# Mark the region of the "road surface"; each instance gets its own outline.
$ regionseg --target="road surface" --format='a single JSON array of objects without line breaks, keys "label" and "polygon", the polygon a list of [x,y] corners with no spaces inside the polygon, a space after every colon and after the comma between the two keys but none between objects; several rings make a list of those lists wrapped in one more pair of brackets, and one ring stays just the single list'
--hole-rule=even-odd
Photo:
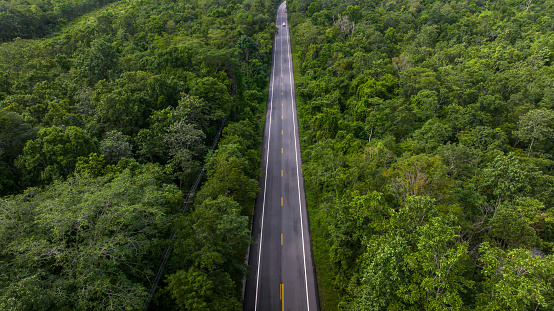
[{"label": "road surface", "polygon": [[261,311],[272,310],[315,311],[319,310],[309,229],[303,181],[296,109],[294,98],[294,82],[290,44],[290,36],[286,11],[286,1],[279,6],[276,18],[276,26],[280,29],[273,45],[273,57],[262,151],[262,169],[263,175],[260,181],[261,191],[257,198],[253,229],[254,242],[249,253],[250,274],[246,281],[245,296],[245,310]]}]

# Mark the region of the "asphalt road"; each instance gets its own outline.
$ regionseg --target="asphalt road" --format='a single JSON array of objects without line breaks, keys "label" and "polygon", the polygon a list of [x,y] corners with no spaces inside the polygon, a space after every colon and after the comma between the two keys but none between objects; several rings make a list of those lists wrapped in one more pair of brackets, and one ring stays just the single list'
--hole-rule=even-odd
[{"label": "asphalt road", "polygon": [[265,127],[263,140],[262,165],[263,176],[260,181],[261,191],[257,199],[253,227],[254,242],[249,253],[250,274],[246,281],[245,294],[245,310],[291,310],[295,311],[308,310],[319,310],[309,229],[303,181],[296,109],[294,98],[294,82],[287,15],[285,9],[286,1],[280,5],[276,18],[276,24],[279,30],[273,45],[273,57]]}]

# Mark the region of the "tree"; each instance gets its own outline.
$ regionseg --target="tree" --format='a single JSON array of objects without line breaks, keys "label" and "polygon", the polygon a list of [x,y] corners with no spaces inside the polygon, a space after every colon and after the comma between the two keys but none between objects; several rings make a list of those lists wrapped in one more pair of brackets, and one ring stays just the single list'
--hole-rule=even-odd
[{"label": "tree", "polygon": [[0,193],[4,194],[10,191],[14,191],[18,181],[16,168],[14,164],[15,159],[22,154],[26,143],[31,139],[35,138],[37,129],[26,123],[22,117],[16,113],[0,110],[0,165],[2,168],[0,171]]},{"label": "tree", "polygon": [[441,146],[437,149],[437,153],[448,168],[448,173],[453,179],[470,178],[476,174],[477,172],[479,161],[479,151],[461,144],[452,144],[449,142],[446,144]]},{"label": "tree", "polygon": [[195,310],[240,310],[241,281],[246,274],[246,267],[244,263],[244,258],[251,240],[249,231],[248,218],[240,215],[241,206],[229,197],[220,196],[215,200],[205,199],[191,214],[181,218],[177,224],[177,239],[175,243],[176,265],[180,268],[175,272],[167,277],[168,288],[177,303],[180,307]]},{"label": "tree", "polygon": [[241,120],[243,121],[228,124],[224,129],[222,134],[223,138],[219,144],[221,145],[234,144],[238,145],[241,153],[250,162],[247,175],[252,178],[257,178],[260,165],[260,157],[259,146],[261,146],[262,141],[252,123],[248,120]]},{"label": "tree", "polygon": [[109,79],[111,73],[112,75],[117,67],[117,63],[118,59],[116,47],[108,42],[108,38],[99,38],[91,42],[90,47],[84,51],[78,54],[79,56],[75,61],[75,66],[82,77],[94,82],[104,79]]},{"label": "tree", "polygon": [[183,94],[179,101],[176,110],[178,116],[183,118],[189,123],[196,124],[201,130],[205,132],[208,130],[209,122],[220,120],[221,116],[217,114],[213,114],[211,110],[211,104],[207,102],[203,99],[199,97],[187,94]]},{"label": "tree", "polygon": [[495,212],[502,202],[510,202],[520,196],[527,196],[530,190],[529,180],[529,176],[520,160],[512,152],[506,156],[502,155],[497,156],[483,171],[483,187],[490,200],[490,204]]},{"label": "tree", "polygon": [[407,99],[418,94],[421,90],[426,89],[433,91],[440,85],[436,78],[436,73],[428,69],[421,67],[417,67],[415,68],[410,68],[406,70],[401,73],[401,92],[403,96]]},{"label": "tree", "polygon": [[183,94],[181,99],[177,107],[168,107],[164,109],[153,112],[149,119],[150,127],[146,129],[141,129],[137,135],[138,149],[138,154],[146,160],[170,164],[175,172],[175,176],[179,179],[181,183],[191,176],[190,174],[199,170],[202,158],[206,152],[204,130],[209,130],[208,122],[214,120],[208,115],[206,115],[207,103],[199,98]]},{"label": "tree", "polygon": [[329,251],[328,255],[329,267],[334,276],[332,281],[334,286],[338,291],[343,292],[348,288],[349,277],[354,274],[358,266],[357,259],[363,252],[364,240],[370,236],[373,230],[368,225],[379,217],[382,212],[381,208],[385,209],[387,208],[382,206],[383,202],[381,193],[373,192],[363,195],[356,191],[344,195],[343,199],[329,200],[326,202],[333,207],[333,211],[328,211],[333,215],[332,219],[327,220],[325,224],[328,235],[325,242],[329,244]]},{"label": "tree", "polygon": [[373,230],[366,238],[368,239],[363,255],[358,258],[361,262],[359,276],[353,278],[354,282],[351,286],[354,299],[346,304],[348,310],[424,310],[460,309],[463,305],[462,298],[464,292],[474,284],[465,275],[466,266],[469,262],[468,243],[457,243],[459,229],[455,218],[450,215],[439,216],[439,210],[435,200],[428,197],[412,196],[407,198],[405,205],[397,210],[382,204],[369,205],[365,210],[370,220],[368,224]]},{"label": "tree", "polygon": [[412,106],[414,111],[418,118],[425,121],[432,118],[436,116],[439,109],[438,95],[437,92],[424,89],[424,90],[419,91],[417,95],[411,97]]},{"label": "tree", "polygon": [[539,201],[535,199],[522,197],[524,198],[517,198],[515,202],[508,202],[501,205],[491,219],[489,223],[491,227],[490,232],[490,236],[497,240],[504,249],[521,248],[528,248],[539,245],[539,241],[537,233],[541,231],[540,227],[554,222],[554,216],[547,212],[543,204]]},{"label": "tree", "polygon": [[[295,41],[295,44],[299,45],[300,49],[301,49],[302,53],[307,53],[309,48],[311,44],[318,43],[319,39],[319,32],[318,28],[313,25],[310,19],[290,30],[294,33],[293,37]],[[312,2],[313,5],[317,2]]]},{"label": "tree", "polygon": [[457,136],[460,143],[462,145],[478,150],[482,152],[486,152],[490,150],[500,150],[504,151],[507,147],[508,140],[506,136],[506,133],[499,128],[493,129],[489,127],[485,126],[477,126],[473,128],[467,128],[463,131],[459,132]]},{"label": "tree", "polygon": [[544,109],[536,109],[530,111],[521,117],[518,123],[518,130],[514,132],[515,135],[525,142],[530,142],[529,147],[528,156],[531,156],[533,147],[535,141],[539,142],[554,137],[554,130],[550,127],[554,118],[552,112],[543,108]]},{"label": "tree", "polygon": [[337,133],[339,129],[339,120],[341,119],[340,112],[337,106],[332,108],[323,108],[323,112],[317,114],[313,116],[311,122],[312,130],[315,140],[334,138]]},{"label": "tree", "polygon": [[99,155],[95,153],[91,153],[88,158],[86,157],[81,157],[77,158],[77,161],[75,169],[75,174],[88,176],[97,177],[104,175],[108,170],[105,164],[104,155]]},{"label": "tree", "polygon": [[80,128],[72,126],[65,128],[55,126],[47,128],[43,128],[38,131],[37,138],[26,143],[22,155],[19,156],[16,162],[17,167],[23,170],[25,174],[25,182],[35,185],[38,180],[45,184],[57,178],[67,176],[73,172],[78,157],[84,157],[93,152],[97,152],[98,148],[97,140]]},{"label": "tree", "polygon": [[102,80],[95,85],[95,93],[93,96],[93,104],[95,108],[95,116],[98,122],[104,127],[106,131],[115,130],[120,131],[127,135],[137,133],[142,126],[147,117],[150,108],[154,108],[154,103],[148,91],[148,82],[151,78],[150,74],[143,72],[127,72],[119,79],[111,83]]},{"label": "tree", "polygon": [[196,203],[199,204],[208,199],[216,199],[220,196],[228,196],[241,205],[241,215],[252,216],[254,199],[259,190],[258,180],[248,177],[249,163],[240,153],[238,146],[234,144],[221,145],[210,157],[206,166],[208,178],[197,195]]},{"label": "tree", "polygon": [[237,44],[237,49],[238,47],[241,51],[241,56],[244,61],[248,63],[249,59],[258,52],[258,47],[255,41],[251,38],[246,36],[242,36],[238,41]]},{"label": "tree", "polygon": [[205,147],[203,144],[205,136],[203,132],[197,129],[195,125],[191,123],[185,123],[185,121],[181,119],[172,124],[167,130],[167,134],[164,137],[164,141],[171,158],[169,162],[176,172],[176,176],[182,181],[191,173],[197,171],[200,167],[200,163],[198,160],[203,153]]},{"label": "tree", "polygon": [[478,310],[526,310],[544,308],[549,308],[554,302],[552,295],[554,289],[552,282],[554,275],[554,259],[552,255],[544,256],[526,249],[516,248],[508,251],[504,251],[492,245],[488,242],[483,242],[479,249],[481,254],[480,261],[484,264],[483,273],[486,278],[484,291],[478,295]]},{"label": "tree", "polygon": [[413,139],[411,142],[411,147],[413,151],[419,152],[424,151],[427,156],[437,148],[445,143],[452,134],[452,130],[445,124],[438,119],[431,119],[424,124],[421,128],[413,132]]},{"label": "tree", "polygon": [[360,6],[356,5],[350,5],[346,7],[346,9],[345,14],[354,22],[358,23],[361,20],[362,16],[362,11]]},{"label": "tree", "polygon": [[410,249],[406,240],[402,236],[394,234],[372,236],[368,242],[363,256],[361,257],[362,261],[360,272],[360,285],[353,289],[354,300],[347,305],[347,310],[372,310],[397,309],[405,308],[397,295],[401,285],[408,281],[409,277],[409,271],[403,257],[409,253]]},{"label": "tree", "polygon": [[398,160],[391,168],[383,173],[389,180],[389,189],[392,194],[403,201],[412,196],[421,196],[423,195],[433,197],[438,199],[443,198],[450,187],[450,183],[446,175],[447,169],[438,157],[430,157],[423,155],[418,155],[410,157],[404,157]]},{"label": "tree", "polygon": [[208,115],[214,120],[220,120],[231,111],[231,105],[232,101],[225,85],[215,79],[210,77],[195,80],[191,94],[204,100],[207,104],[207,108],[206,115]]},{"label": "tree", "polygon": [[220,310],[231,311],[240,310],[241,304],[233,293],[233,284],[228,274],[219,270],[213,271],[207,271],[195,267],[191,267],[187,270],[180,270],[168,277],[168,287],[177,305],[188,310],[208,311],[213,310]]},{"label": "tree", "polygon": [[104,158],[109,164],[113,164],[117,163],[120,159],[124,157],[128,158],[132,158],[133,152],[132,153],[131,137],[124,135],[120,132],[115,130],[107,133],[104,139],[100,143],[100,150],[103,154]]},{"label": "tree", "polygon": [[452,227],[450,223],[441,217],[434,217],[429,222],[418,229],[420,235],[417,244],[417,248],[415,252],[405,256],[406,265],[411,274],[411,282],[400,287],[399,296],[406,301],[419,306],[425,310],[463,310],[462,294],[473,285],[473,281],[468,280],[464,275],[465,263],[469,260],[467,243],[456,243],[457,233],[458,228]]}]

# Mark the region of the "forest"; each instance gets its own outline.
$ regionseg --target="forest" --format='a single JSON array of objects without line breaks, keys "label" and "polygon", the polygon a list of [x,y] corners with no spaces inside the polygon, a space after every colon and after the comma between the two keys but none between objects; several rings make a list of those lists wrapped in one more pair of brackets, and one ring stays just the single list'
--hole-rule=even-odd
[{"label": "forest", "polygon": [[[103,0],[13,0],[0,3],[0,310],[242,310],[242,282],[248,270],[244,260],[251,241],[250,229],[260,173],[260,153],[277,2],[272,0]],[[288,0],[287,5],[292,40],[303,165],[315,262],[322,310],[552,310],[554,304],[554,3],[547,0]],[[172,251],[159,284],[155,277],[168,246]],[[202,171],[198,191],[190,193]]]},{"label": "forest", "polygon": [[293,49],[303,163],[314,255],[322,310],[552,310],[554,306],[554,72],[554,2],[545,0],[346,0],[288,0],[287,4]]},{"label": "forest", "polygon": [[[221,1],[201,0],[77,1],[0,1],[0,190],[0,310],[242,310],[242,282],[248,270],[245,260],[251,240],[250,230],[260,171],[261,136],[264,122],[272,43],[276,30],[274,18],[278,2],[263,0],[237,0]],[[167,249],[172,251],[159,284],[155,279]]]}]

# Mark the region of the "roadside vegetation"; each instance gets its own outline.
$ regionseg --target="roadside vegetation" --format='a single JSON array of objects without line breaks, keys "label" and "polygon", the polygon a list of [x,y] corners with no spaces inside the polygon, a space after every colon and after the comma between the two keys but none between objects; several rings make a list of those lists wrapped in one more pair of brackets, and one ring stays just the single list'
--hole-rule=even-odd
[{"label": "roadside vegetation", "polygon": [[324,1],[288,0],[287,4],[295,56],[297,101],[310,220],[322,307],[326,310],[551,310],[554,306],[554,84],[554,7],[551,1],[419,1],[405,0],[361,1]]},{"label": "roadside vegetation", "polygon": [[[144,310],[164,250],[171,245],[173,252],[150,306],[150,310],[240,310],[242,306],[242,281],[248,271],[244,261],[250,241],[250,226],[258,183],[262,134],[277,3],[270,1],[145,1],[72,2],[76,7],[82,6],[71,18],[103,5],[101,9],[85,14],[67,25],[51,28],[37,16],[28,19],[46,28],[23,34],[26,24],[16,24],[20,32],[12,33],[6,28],[0,29],[4,43],[0,44],[0,227],[0,310]],[[18,10],[41,8],[46,13],[56,15],[62,2],[35,3],[1,2],[0,22]],[[180,216],[188,193],[203,166],[206,172],[187,212]],[[223,123],[222,134],[215,151],[209,151]],[[55,28],[57,33],[41,39],[24,39],[49,34]]]}]

